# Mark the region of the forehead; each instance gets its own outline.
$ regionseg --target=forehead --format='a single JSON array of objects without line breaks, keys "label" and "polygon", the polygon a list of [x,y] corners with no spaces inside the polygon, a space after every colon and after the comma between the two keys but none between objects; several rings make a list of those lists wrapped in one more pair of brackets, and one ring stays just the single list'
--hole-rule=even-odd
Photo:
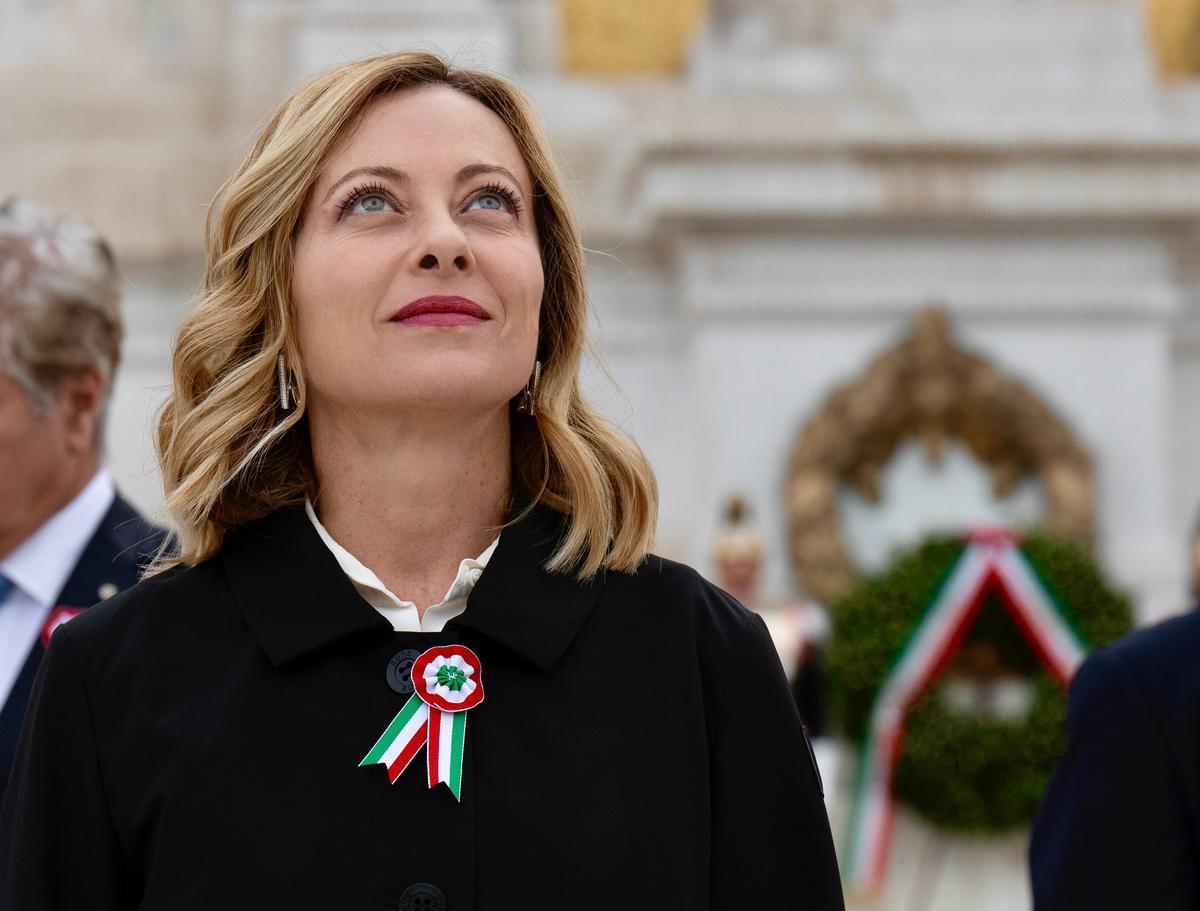
[{"label": "forehead", "polygon": [[368,104],[356,125],[335,147],[318,181],[318,187],[328,186],[349,168],[388,164],[418,178],[452,175],[463,165],[481,162],[505,166],[520,178],[524,189],[530,190],[530,177],[517,144],[505,123],[497,114],[475,99],[448,86],[438,85],[406,89],[383,96]]}]

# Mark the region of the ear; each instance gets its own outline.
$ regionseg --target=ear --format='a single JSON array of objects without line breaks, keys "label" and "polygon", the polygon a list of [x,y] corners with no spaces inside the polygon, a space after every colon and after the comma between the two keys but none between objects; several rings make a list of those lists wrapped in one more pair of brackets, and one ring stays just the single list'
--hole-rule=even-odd
[{"label": "ear", "polygon": [[95,449],[98,438],[105,387],[104,376],[98,368],[87,368],[67,375],[61,382],[56,401],[56,409],[63,432],[63,438],[69,452],[76,454],[90,453]]}]

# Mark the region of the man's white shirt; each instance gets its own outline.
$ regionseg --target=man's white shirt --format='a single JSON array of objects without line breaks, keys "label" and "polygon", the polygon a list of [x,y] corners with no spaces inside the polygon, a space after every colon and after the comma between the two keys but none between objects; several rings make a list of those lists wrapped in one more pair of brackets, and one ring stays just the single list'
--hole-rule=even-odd
[{"label": "man's white shirt", "polygon": [[[74,499],[52,516],[8,556],[0,561],[0,573],[14,584],[7,597],[0,605],[0,707],[5,703],[20,672],[49,615],[84,551],[116,497],[115,485],[109,472],[102,466]],[[87,607],[91,605],[79,604],[71,607]]]}]

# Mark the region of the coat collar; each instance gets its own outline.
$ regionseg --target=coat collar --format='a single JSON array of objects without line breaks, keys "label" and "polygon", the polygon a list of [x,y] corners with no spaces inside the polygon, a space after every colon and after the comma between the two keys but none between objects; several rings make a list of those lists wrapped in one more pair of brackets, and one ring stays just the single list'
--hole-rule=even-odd
[{"label": "coat collar", "polygon": [[[307,518],[302,505],[288,506],[230,533],[219,556],[238,606],[254,636],[275,667],[358,634],[391,634],[390,623],[361,598]],[[514,651],[541,669],[549,671],[587,620],[604,583],[604,569],[588,583],[579,583],[569,574],[550,574],[543,567],[565,533],[567,517],[539,504],[521,521],[502,530],[495,552],[470,593],[464,613],[448,622],[445,631],[460,629],[476,632]],[[513,519],[521,508],[516,505],[508,518]]]}]

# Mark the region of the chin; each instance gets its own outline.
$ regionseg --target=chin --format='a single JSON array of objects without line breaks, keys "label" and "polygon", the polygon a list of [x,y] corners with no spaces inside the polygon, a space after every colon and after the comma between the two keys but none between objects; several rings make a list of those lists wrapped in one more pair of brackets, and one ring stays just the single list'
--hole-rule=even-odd
[{"label": "chin", "polygon": [[514,379],[508,366],[494,358],[466,352],[446,352],[430,356],[397,361],[394,369],[385,368],[384,375],[379,378],[379,387],[393,390],[401,397],[415,401],[428,401],[432,398],[477,398],[483,390],[505,389],[516,383],[518,391],[523,380]]},{"label": "chin", "polygon": [[434,412],[439,411],[484,411],[497,407],[494,391],[498,385],[491,380],[467,381],[458,376],[454,381],[399,383],[380,384],[377,388],[380,393],[372,396],[368,409],[400,413],[418,411]]}]

